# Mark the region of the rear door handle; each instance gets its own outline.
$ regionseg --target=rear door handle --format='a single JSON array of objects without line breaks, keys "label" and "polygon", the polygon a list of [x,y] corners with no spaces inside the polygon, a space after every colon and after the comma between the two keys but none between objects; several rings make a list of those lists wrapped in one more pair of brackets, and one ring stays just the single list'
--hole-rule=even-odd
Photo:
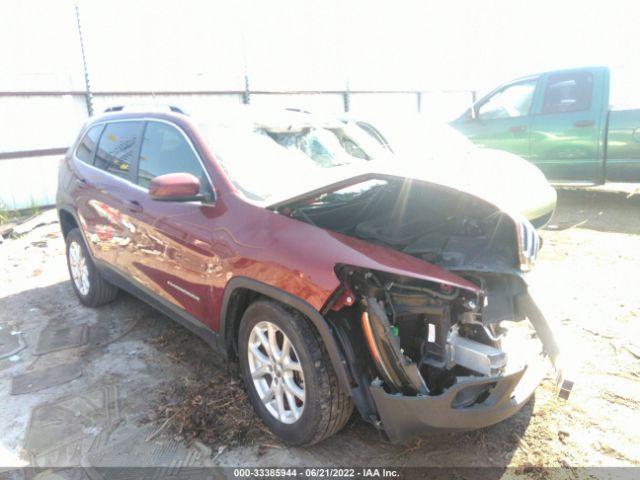
[{"label": "rear door handle", "polygon": [[129,212],[134,213],[138,213],[143,211],[143,208],[141,204],[136,200],[127,200],[126,202]]},{"label": "rear door handle", "polygon": [[509,132],[514,133],[519,133],[523,132],[527,130],[527,127],[524,125],[517,125],[509,128]]},{"label": "rear door handle", "polygon": [[574,122],[574,127],[581,128],[594,126],[595,124],[596,123],[592,120],[582,120]]}]

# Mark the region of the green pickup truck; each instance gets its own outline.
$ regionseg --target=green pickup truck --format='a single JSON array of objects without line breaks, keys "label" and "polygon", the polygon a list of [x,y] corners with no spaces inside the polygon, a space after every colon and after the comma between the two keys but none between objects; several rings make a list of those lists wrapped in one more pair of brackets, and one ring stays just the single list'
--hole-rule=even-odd
[{"label": "green pickup truck", "polygon": [[518,79],[497,88],[482,98],[450,124],[477,145],[511,152],[533,162],[553,184],[592,185],[610,182],[640,182],[640,106],[635,108],[610,105],[610,71],[605,66],[547,72]]}]

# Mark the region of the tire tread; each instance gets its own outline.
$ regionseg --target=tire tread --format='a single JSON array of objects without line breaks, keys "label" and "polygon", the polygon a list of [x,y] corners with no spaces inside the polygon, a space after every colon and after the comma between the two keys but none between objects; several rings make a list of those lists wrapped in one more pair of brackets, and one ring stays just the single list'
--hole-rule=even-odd
[{"label": "tire tread", "polygon": [[267,299],[260,299],[252,303],[247,309],[243,318],[251,317],[253,309],[260,309],[259,305],[264,304],[279,311],[278,314],[291,320],[290,324],[301,338],[305,340],[305,346],[313,362],[318,384],[319,397],[316,402],[319,408],[319,420],[313,434],[302,441],[293,441],[283,438],[287,443],[307,446],[315,444],[333,435],[342,429],[349,419],[353,411],[353,404],[349,395],[342,390],[327,351],[317,330],[305,316],[298,311],[281,303]]},{"label": "tire tread", "polygon": [[308,443],[311,445],[319,442],[333,435],[342,429],[350,417],[353,411],[353,404],[350,398],[341,388],[336,374],[331,363],[328,353],[317,331],[303,315],[293,309],[289,309],[292,314],[298,317],[300,321],[297,322],[304,337],[313,340],[307,345],[316,351],[311,353],[314,358],[318,357],[322,359],[319,367],[322,372],[321,377],[327,379],[322,383],[326,383],[328,388],[321,388],[321,392],[325,393],[322,403],[324,407],[323,415],[324,429],[319,428],[317,435]]}]

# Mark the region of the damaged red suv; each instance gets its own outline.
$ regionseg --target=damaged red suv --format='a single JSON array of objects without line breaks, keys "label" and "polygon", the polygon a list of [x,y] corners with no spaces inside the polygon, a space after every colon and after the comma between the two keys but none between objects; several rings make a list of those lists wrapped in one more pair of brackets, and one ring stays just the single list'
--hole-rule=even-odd
[{"label": "damaged red suv", "polygon": [[[560,353],[553,331],[529,295],[524,273],[533,266],[541,241],[528,220],[461,189],[429,179],[429,168],[417,170],[394,158],[356,125],[300,112],[235,112],[200,123],[174,108],[134,110],[119,107],[88,121],[61,164],[57,202],[73,287],[82,304],[95,307],[112,301],[121,288],[143,299],[206,340],[231,361],[238,361],[250,400],[259,416],[274,433],[290,444],[310,445],[340,431],[355,407],[361,416],[395,443],[426,432],[474,429],[497,423],[518,411],[527,401],[546,371],[538,366],[545,353],[556,364]],[[557,369],[562,394],[568,394],[571,385]]]}]

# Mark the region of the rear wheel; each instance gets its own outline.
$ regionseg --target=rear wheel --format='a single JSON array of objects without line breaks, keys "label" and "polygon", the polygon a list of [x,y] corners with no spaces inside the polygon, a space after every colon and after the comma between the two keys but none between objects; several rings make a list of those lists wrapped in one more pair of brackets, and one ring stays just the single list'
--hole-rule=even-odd
[{"label": "rear wheel", "polygon": [[351,400],[339,387],[337,378],[322,342],[312,325],[302,315],[275,302],[259,300],[248,307],[241,321],[239,336],[239,350],[242,373],[251,403],[266,425],[282,440],[293,445],[308,445],[319,442],[339,431],[350,417],[353,407]]},{"label": "rear wheel", "polygon": [[86,306],[95,307],[108,303],[115,299],[118,293],[118,288],[105,281],[95,267],[90,257],[79,229],[75,228],[66,235],[66,244],[67,262],[73,288],[80,301]]}]

